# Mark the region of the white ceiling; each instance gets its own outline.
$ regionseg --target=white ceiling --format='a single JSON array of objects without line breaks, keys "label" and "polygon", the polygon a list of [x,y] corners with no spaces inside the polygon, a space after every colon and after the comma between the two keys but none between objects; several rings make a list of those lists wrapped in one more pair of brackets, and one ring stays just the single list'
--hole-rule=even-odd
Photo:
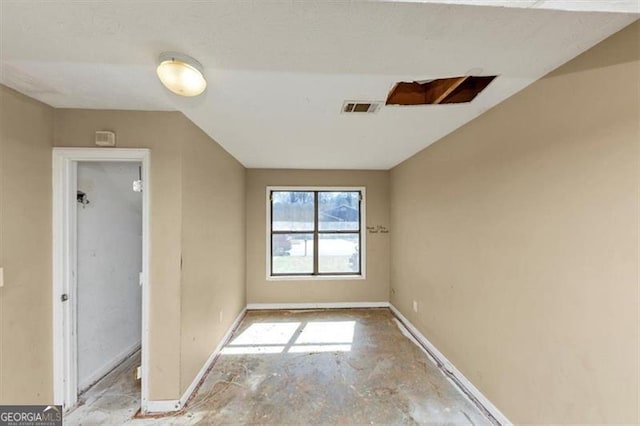
[{"label": "white ceiling", "polygon": [[[638,1],[479,0],[344,1],[142,1],[74,2],[70,1],[44,2],[0,0],[1,50],[0,82],[55,107],[156,110],[180,110],[247,167],[361,169],[388,169],[452,131],[638,18]],[[341,114],[343,100],[384,100],[394,82],[456,76],[471,72],[482,75],[499,74],[498,78],[470,104],[405,107],[384,107],[376,114]],[[163,88],[154,74],[158,54],[169,50],[187,53],[202,62],[209,85],[203,96],[190,99],[177,97]]]}]

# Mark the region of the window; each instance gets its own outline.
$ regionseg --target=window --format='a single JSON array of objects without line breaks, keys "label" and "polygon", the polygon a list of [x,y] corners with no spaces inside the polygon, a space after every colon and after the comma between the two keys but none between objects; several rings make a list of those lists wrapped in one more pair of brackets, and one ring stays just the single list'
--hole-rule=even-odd
[{"label": "window", "polygon": [[362,227],[364,204],[364,188],[267,188],[269,220],[268,241],[268,277],[281,277],[292,276],[296,277],[347,276],[362,276],[363,266],[362,254],[364,245]]}]

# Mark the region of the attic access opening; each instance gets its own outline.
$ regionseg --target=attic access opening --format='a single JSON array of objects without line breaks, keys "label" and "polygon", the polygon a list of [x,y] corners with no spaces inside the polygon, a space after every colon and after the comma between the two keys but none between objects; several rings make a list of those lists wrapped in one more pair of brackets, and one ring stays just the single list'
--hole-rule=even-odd
[{"label": "attic access opening", "polygon": [[494,80],[497,76],[462,76],[456,77],[439,79],[423,82],[416,81],[410,82],[398,82],[389,93],[386,101],[386,105],[415,105],[446,104],[465,103],[470,102]]}]

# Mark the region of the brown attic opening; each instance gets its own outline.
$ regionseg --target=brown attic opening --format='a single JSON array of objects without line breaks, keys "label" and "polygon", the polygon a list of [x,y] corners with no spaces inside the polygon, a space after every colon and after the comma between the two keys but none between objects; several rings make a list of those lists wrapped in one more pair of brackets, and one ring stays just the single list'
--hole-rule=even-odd
[{"label": "brown attic opening", "polygon": [[462,76],[458,77],[438,79],[426,82],[398,82],[389,93],[386,101],[386,105],[418,105],[439,104],[462,103],[470,102],[494,80],[497,76]]}]

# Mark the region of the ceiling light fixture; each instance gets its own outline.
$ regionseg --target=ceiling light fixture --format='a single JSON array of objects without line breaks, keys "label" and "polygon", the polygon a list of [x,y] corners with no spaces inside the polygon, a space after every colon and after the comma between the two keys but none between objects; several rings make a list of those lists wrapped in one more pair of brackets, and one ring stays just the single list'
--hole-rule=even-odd
[{"label": "ceiling light fixture", "polygon": [[203,67],[198,61],[186,55],[173,52],[165,52],[160,55],[159,60],[159,64],[156,71],[159,78],[163,85],[172,92],[178,95],[190,97],[200,95],[206,88],[207,84],[203,74]]}]

